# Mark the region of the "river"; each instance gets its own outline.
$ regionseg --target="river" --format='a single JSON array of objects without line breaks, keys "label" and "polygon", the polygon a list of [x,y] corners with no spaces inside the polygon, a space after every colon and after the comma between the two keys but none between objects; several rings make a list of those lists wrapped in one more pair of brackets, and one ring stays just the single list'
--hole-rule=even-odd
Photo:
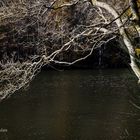
[{"label": "river", "polygon": [[137,107],[140,106],[140,88],[137,83],[137,80],[133,73],[127,69],[121,69],[117,70],[74,70],[60,71],[42,71],[32,82],[29,87],[24,90],[19,91],[8,99],[0,103],[0,140],[140,140],[140,109]]}]

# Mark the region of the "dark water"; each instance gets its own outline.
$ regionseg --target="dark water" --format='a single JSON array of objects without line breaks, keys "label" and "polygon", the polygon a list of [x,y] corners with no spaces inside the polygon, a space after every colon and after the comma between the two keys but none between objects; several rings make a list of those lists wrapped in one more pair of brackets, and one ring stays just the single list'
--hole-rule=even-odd
[{"label": "dark water", "polygon": [[138,87],[136,78],[130,71],[126,69],[120,70],[83,70],[65,71],[61,72],[55,71],[49,71],[43,72],[39,75],[34,80],[29,88],[25,91],[21,91],[14,95],[10,98],[4,102],[0,103],[0,140],[140,140],[140,109],[136,108],[133,104],[140,105],[140,87]]}]

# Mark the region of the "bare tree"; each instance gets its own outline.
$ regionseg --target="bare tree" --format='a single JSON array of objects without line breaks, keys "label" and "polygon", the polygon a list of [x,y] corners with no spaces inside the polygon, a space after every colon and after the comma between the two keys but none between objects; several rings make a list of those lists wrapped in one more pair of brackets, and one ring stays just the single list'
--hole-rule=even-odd
[{"label": "bare tree", "polygon": [[[123,42],[128,51],[131,61],[130,65],[135,74],[140,81],[140,73],[139,69],[137,65],[138,61],[136,58],[135,48],[133,38],[139,35],[138,30],[138,25],[132,24],[130,18],[127,14],[127,12],[130,8],[128,2],[122,1],[113,0],[108,3],[104,1],[100,1],[76,0],[48,0],[47,2],[43,0],[9,0],[5,1],[0,1],[0,27],[4,30],[0,34],[0,46],[2,46],[2,49],[0,57],[0,98],[1,100],[9,96],[16,91],[28,85],[33,78],[38,74],[43,66],[48,64],[52,62],[55,63],[67,65],[71,65],[86,58],[91,55],[94,50],[102,46],[102,44],[106,43],[117,37]],[[78,52],[83,55],[79,55],[73,55]],[[70,59],[68,59],[68,54],[71,54]]]}]

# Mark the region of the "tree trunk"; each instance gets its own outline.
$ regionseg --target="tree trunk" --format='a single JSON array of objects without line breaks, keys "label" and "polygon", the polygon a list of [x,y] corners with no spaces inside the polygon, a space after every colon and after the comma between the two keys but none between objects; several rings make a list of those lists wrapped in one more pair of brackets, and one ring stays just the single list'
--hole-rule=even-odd
[{"label": "tree trunk", "polygon": [[125,28],[124,28],[122,20],[119,18],[118,19],[119,15],[115,9],[106,3],[97,1],[95,3],[95,0],[92,0],[92,1],[94,5],[102,8],[106,10],[116,19],[115,21],[119,29],[120,35],[122,36],[124,43],[126,46],[128,50],[130,58],[130,65],[133,71],[137,77],[138,78],[138,82],[140,82],[140,70],[136,63],[135,54],[135,52],[134,47],[130,39],[128,38]]}]

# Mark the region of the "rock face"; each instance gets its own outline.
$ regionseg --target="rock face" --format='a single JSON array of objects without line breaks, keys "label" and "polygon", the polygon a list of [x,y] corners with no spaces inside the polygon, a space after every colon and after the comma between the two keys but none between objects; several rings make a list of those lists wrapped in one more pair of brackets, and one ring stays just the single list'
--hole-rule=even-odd
[{"label": "rock face", "polygon": [[[2,24],[0,21],[0,60],[3,63],[7,63],[7,61],[17,61],[21,62],[28,61],[36,55],[40,56],[39,55],[44,53],[42,48],[46,48],[47,55],[49,55],[56,50],[59,49],[71,39],[85,31],[88,26],[96,24],[98,18],[95,13],[96,9],[89,3],[82,3],[82,1],[77,4],[70,7],[56,10],[52,10],[48,9],[47,12],[45,6],[49,6],[52,1],[50,0],[45,2],[46,5],[41,5],[43,10],[38,11],[39,8],[34,9],[35,5],[37,4],[35,0],[31,1],[26,1],[26,4],[18,3],[6,4],[6,9],[3,5],[0,10],[3,11],[3,15],[7,14],[7,16],[2,19]],[[104,45],[100,48],[95,49],[92,54],[85,60],[79,62],[69,67],[62,65],[57,65],[58,67],[73,68],[107,68],[122,67],[126,67],[128,62],[129,62],[129,58],[126,52],[122,49],[120,49],[119,41],[113,40],[108,43]],[[56,58],[57,60],[62,61],[66,61],[70,62],[75,60],[88,54],[91,49],[93,45],[94,39],[96,43],[96,37],[92,36],[82,36],[78,37],[71,44],[69,51],[62,51]],[[9,16],[8,12],[13,14]],[[55,66],[57,64],[50,64]]]}]

